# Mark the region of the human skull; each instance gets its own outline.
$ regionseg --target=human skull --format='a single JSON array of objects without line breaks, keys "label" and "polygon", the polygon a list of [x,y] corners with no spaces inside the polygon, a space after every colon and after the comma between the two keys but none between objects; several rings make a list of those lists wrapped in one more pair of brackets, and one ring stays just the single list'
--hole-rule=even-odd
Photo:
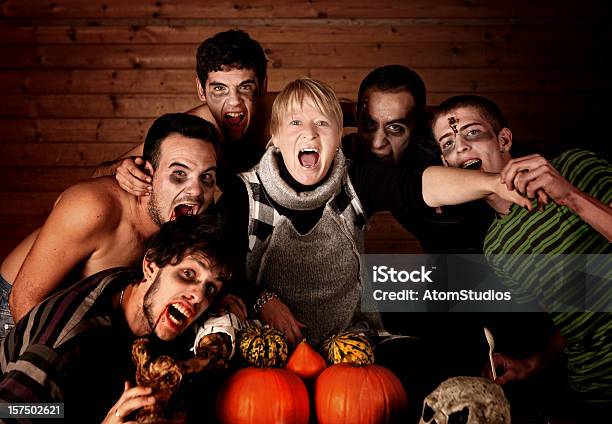
[{"label": "human skull", "polygon": [[431,393],[425,398],[422,415],[419,424],[510,424],[510,406],[500,386],[485,378],[460,376],[448,379],[443,382]]}]

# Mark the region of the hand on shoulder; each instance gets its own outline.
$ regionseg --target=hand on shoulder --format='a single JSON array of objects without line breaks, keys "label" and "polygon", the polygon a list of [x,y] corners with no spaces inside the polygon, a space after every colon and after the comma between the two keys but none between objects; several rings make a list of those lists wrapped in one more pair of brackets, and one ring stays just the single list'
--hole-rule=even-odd
[{"label": "hand on shoulder", "polygon": [[115,177],[120,187],[127,192],[136,196],[144,196],[149,195],[152,190],[152,180],[150,175],[148,175],[144,168],[145,162],[143,158],[139,156],[132,156],[122,160],[117,167],[115,174]]}]

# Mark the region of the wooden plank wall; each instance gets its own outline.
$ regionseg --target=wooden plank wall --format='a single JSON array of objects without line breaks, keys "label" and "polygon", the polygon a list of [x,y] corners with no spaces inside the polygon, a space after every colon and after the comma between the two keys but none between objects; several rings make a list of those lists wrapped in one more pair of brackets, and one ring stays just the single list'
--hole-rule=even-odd
[{"label": "wooden plank wall", "polygon": [[[195,50],[202,40],[222,30],[241,27],[262,43],[269,59],[269,89],[277,92],[288,81],[304,74],[329,82],[342,97],[354,100],[360,80],[374,67],[395,62],[412,67],[422,75],[428,87],[428,103],[434,105],[454,93],[478,93],[494,98],[508,115],[518,147],[553,153],[570,144],[604,149],[610,130],[604,127],[611,108],[605,104],[611,92],[609,61],[611,34],[609,1],[601,0],[570,1],[396,0],[281,0],[241,1],[167,0],[151,1],[107,0],[0,0],[0,245],[2,258],[16,242],[42,223],[57,195],[70,184],[88,177],[97,163],[117,156],[142,139],[152,119],[165,112],[186,110],[198,104],[194,86]],[[418,245],[388,216],[379,216],[367,242],[370,250],[399,251],[418,249]],[[602,124],[603,132],[595,131],[593,122]]]}]

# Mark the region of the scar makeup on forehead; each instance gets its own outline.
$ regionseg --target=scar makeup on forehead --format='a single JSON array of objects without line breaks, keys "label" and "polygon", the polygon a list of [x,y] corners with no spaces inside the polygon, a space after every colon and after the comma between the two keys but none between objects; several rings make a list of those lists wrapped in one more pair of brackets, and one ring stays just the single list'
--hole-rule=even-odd
[{"label": "scar makeup on forehead", "polygon": [[449,125],[454,133],[457,134],[458,134],[457,126],[458,122],[458,120],[453,116],[449,118],[448,117],[448,121]]}]

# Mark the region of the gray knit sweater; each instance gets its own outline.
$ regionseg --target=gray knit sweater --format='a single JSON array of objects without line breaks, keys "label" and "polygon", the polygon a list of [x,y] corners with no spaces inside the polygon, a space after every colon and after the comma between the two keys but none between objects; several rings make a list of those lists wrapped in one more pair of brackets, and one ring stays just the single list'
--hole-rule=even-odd
[{"label": "gray knit sweater", "polygon": [[[364,315],[360,313],[361,286],[360,275],[360,254],[363,244],[363,224],[365,220],[362,207],[347,174],[347,165],[342,152],[338,152],[327,179],[314,190],[298,193],[285,182],[280,175],[278,161],[282,160],[281,154],[271,147],[254,169],[241,175],[249,196],[249,250],[247,256],[247,277],[277,295],[290,309],[296,318],[307,326],[305,333],[310,342],[316,345],[332,334],[356,325],[380,328],[381,324],[379,315]],[[320,219],[307,234],[300,234],[286,216],[280,215],[274,204],[295,210],[311,210],[325,205]]]}]

